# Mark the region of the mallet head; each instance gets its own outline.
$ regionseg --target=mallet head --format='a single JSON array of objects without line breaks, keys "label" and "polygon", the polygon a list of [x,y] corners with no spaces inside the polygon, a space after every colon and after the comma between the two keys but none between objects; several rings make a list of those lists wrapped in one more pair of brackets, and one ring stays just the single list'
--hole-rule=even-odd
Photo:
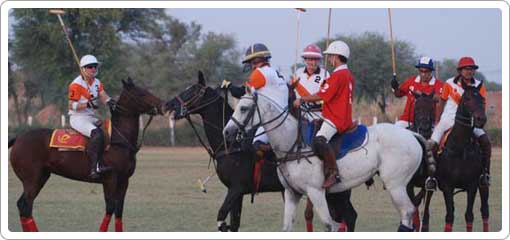
[{"label": "mallet head", "polygon": [[53,9],[48,11],[50,12],[48,13],[52,14],[61,15],[65,14],[65,11],[61,10]]}]

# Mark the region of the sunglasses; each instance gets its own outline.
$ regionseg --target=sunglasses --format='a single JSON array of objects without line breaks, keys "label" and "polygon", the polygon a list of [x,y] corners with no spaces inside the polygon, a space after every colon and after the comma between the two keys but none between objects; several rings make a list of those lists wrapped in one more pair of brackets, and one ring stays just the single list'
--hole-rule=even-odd
[{"label": "sunglasses", "polygon": [[97,65],[88,65],[86,66],[85,67],[85,68],[90,69],[94,68],[97,69]]},{"label": "sunglasses", "polygon": [[420,73],[430,73],[433,71],[429,70],[419,70]]},{"label": "sunglasses", "polygon": [[463,69],[470,71],[475,70],[475,68],[471,67],[464,67]]},{"label": "sunglasses", "polygon": [[313,60],[311,61],[315,60],[319,61],[322,59],[318,58],[304,58],[304,60]]}]

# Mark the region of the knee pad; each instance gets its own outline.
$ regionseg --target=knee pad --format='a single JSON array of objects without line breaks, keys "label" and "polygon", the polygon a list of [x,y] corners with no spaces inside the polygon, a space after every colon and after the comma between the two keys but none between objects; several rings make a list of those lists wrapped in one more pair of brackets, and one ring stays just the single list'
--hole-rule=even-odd
[{"label": "knee pad", "polygon": [[321,157],[321,149],[325,147],[323,146],[327,146],[327,139],[323,136],[316,136],[318,137],[314,137],[312,141],[312,148],[315,154]]},{"label": "knee pad", "polygon": [[100,128],[96,128],[91,131],[91,135],[90,140],[103,141],[104,141],[104,131]]}]

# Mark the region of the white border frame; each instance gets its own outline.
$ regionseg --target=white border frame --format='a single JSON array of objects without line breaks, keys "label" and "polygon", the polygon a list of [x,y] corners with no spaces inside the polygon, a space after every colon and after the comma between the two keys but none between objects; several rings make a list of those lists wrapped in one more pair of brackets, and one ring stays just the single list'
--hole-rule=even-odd
[{"label": "white border frame", "polygon": [[[11,232],[8,228],[8,183],[8,153],[7,149],[8,135],[2,134],[1,139],[1,213],[1,236],[10,239],[91,239],[97,238],[106,239],[167,239],[171,238],[186,239],[237,239],[241,238],[252,239],[314,239],[341,238],[364,239],[369,238],[392,239],[430,239],[434,238],[447,239],[476,239],[485,238],[498,239],[507,238],[509,234],[509,124],[509,54],[509,3],[502,1],[474,1],[470,2],[448,1],[423,1],[419,2],[389,1],[332,2],[328,1],[306,2],[302,1],[288,2],[271,2],[271,8],[292,8],[296,6],[307,8],[363,8],[419,8],[423,6],[429,8],[500,8],[502,19],[502,83],[503,89],[502,114],[502,166],[503,170],[502,179],[502,231],[483,233],[477,232],[468,233],[458,232],[447,233],[437,232],[424,233],[370,232],[340,233],[308,232],[261,232],[239,233],[199,232],[124,232],[120,233],[110,232],[103,233],[89,232],[45,232],[35,233]],[[237,2],[225,1],[211,2],[207,1],[187,2],[167,2],[149,1],[137,2],[131,1],[127,2],[71,1],[65,2],[55,1],[51,2],[27,1],[8,1],[1,4],[1,69],[1,132],[8,133],[8,73],[7,69],[8,55],[8,13],[11,8],[88,8],[92,7],[97,8],[191,8],[198,6],[202,8],[243,8],[268,6],[267,2]]]}]

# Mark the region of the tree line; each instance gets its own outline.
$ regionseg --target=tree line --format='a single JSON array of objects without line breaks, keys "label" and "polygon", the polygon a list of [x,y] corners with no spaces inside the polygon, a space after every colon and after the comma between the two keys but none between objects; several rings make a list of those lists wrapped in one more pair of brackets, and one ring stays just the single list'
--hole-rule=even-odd
[{"label": "tree line", "polygon": [[[93,54],[102,62],[98,78],[102,81],[110,95],[114,96],[120,92],[120,80],[130,76],[140,85],[150,90],[165,100],[170,98],[194,81],[198,70],[202,70],[210,82],[218,84],[224,79],[232,80],[235,84],[240,84],[247,79],[247,73],[243,72],[240,62],[245,46],[238,46],[233,35],[204,31],[198,22],[185,23],[167,14],[164,9],[63,9],[67,12],[62,16],[71,40],[79,55]],[[13,9],[11,13],[14,21],[9,39],[9,97],[12,101],[17,123],[24,123],[28,115],[35,113],[49,104],[55,104],[61,112],[67,112],[67,87],[79,72],[56,16],[48,14],[48,9]],[[350,45],[352,59],[349,59],[349,66],[356,79],[355,96],[358,101],[363,100],[376,103],[384,115],[391,95],[390,82],[392,73],[390,45],[382,34],[368,32],[359,35],[337,36],[332,39],[341,39]],[[397,69],[400,82],[415,74],[414,65],[418,56],[412,44],[404,41],[395,41]],[[455,75],[456,60],[446,59],[439,63],[439,78],[444,80]],[[501,90],[501,85],[489,83],[489,90]],[[322,39],[316,43],[325,50],[326,39]],[[476,78],[486,80],[482,73],[478,72]]]}]

